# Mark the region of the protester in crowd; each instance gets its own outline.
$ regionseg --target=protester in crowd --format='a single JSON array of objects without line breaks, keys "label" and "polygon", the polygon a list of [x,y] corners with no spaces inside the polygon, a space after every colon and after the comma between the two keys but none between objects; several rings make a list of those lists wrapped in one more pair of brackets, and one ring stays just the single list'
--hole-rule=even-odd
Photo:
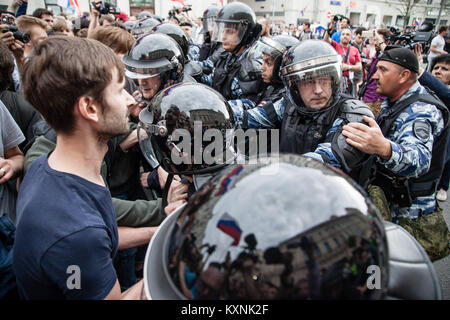
[{"label": "protester in crowd", "polygon": [[43,20],[47,23],[50,28],[52,27],[55,19],[53,12],[50,11],[44,8],[38,8],[33,12],[32,16]]},{"label": "protester in crowd", "polygon": [[388,29],[378,29],[374,38],[374,42],[376,50],[376,54],[375,55],[367,66],[367,76],[365,82],[361,88],[358,93],[359,97],[370,107],[375,115],[377,115],[381,108],[381,103],[385,100],[385,96],[378,93],[376,80],[373,77],[377,69],[378,57],[382,54],[385,49],[387,45],[386,40],[390,37],[391,33]]},{"label": "protester in crowd", "polygon": [[352,33],[351,29],[347,27],[341,29],[340,39],[339,43],[331,39],[330,36],[331,24],[334,22],[331,22],[323,40],[331,44],[342,58],[343,83],[343,92],[347,93],[351,95],[356,96],[356,94],[353,90],[354,76],[354,72],[361,71],[362,69],[361,57],[358,50],[354,47],[350,45],[352,37]]},{"label": "protester in crowd", "polygon": [[[419,82],[424,86],[432,90],[438,98],[442,100],[447,107],[450,106],[450,54],[437,56],[433,61],[434,65],[431,67],[432,71],[431,74],[425,70],[420,70]],[[447,144],[445,163],[441,178],[437,187],[436,199],[440,201],[447,201],[447,192],[449,188],[450,178],[450,144]],[[422,44],[416,44],[414,50],[419,62],[422,61]]]},{"label": "protester in crowd", "polygon": [[23,161],[24,157],[22,152],[19,150],[19,145],[26,139],[20,129],[3,103],[0,100],[0,120],[1,136],[2,138],[0,142],[0,196],[0,216],[7,215],[14,222],[16,219],[16,185],[11,185],[7,183],[10,180],[16,178],[21,174],[23,167]]},{"label": "protester in crowd", "polygon": [[53,35],[56,33],[63,34],[69,36],[74,36],[74,34],[71,27],[69,26],[68,21],[65,20],[65,19],[58,16],[57,16],[49,34],[51,33]]},{"label": "protester in crowd", "polygon": [[[41,43],[33,52],[23,74],[23,83],[25,96],[43,116],[56,132],[58,137],[55,150],[36,159],[28,170],[19,192],[19,206],[17,212],[17,229],[13,252],[13,267],[17,280],[20,296],[25,299],[100,299],[141,298],[142,282],[121,295],[120,286],[112,262],[118,249],[124,249],[148,243],[156,228],[127,229],[122,227],[118,229],[109,191],[100,173],[100,166],[108,148],[107,143],[110,137],[128,132],[128,109],[135,101],[124,89],[125,78],[122,62],[109,48],[93,40],[70,37],[53,37]],[[68,286],[68,278],[74,265],[81,270],[79,285]],[[63,102],[55,92],[68,92]]]},{"label": "protester in crowd", "polygon": [[260,36],[261,37],[270,37],[270,24],[268,19],[264,18],[260,18],[256,21],[262,26],[262,30]]},{"label": "protester in crowd", "polygon": [[[23,65],[25,61],[24,52],[24,43],[14,37],[14,33],[9,30],[7,33],[5,29],[9,28],[9,25],[5,24],[0,24],[0,40],[9,48],[12,53],[14,57],[14,63],[15,65],[12,76],[13,86],[10,90],[20,91],[20,71],[23,69]],[[6,18],[15,23],[15,18],[12,16],[2,11],[0,11],[2,18]]]},{"label": "protester in crowd", "polygon": [[351,41],[351,45],[357,48],[361,56],[362,69],[354,72],[353,86],[352,91],[355,92],[355,97],[358,91],[361,84],[364,79],[365,74],[364,69],[364,55],[363,51],[364,47],[364,39],[361,32],[365,30],[365,28],[357,28],[354,33],[354,38],[352,42]]},{"label": "protester in crowd", "polygon": [[[340,38],[342,30],[345,29],[350,28],[350,22],[349,18],[345,17],[341,17],[343,18],[338,22],[338,30],[336,30],[331,37],[332,40],[338,43],[340,43]],[[334,17],[335,16],[332,16],[332,20]]]},{"label": "protester in crowd", "polygon": [[109,26],[113,25],[115,21],[116,21],[114,16],[110,14],[105,14],[107,15],[102,14],[99,19],[99,25],[102,26]]},{"label": "protester in crowd", "polygon": [[431,72],[432,71],[431,66],[435,64],[433,64],[433,59],[438,56],[443,54],[447,54],[448,52],[444,50],[445,42],[446,44],[445,39],[448,33],[448,27],[446,26],[441,26],[438,31],[438,35],[435,36],[431,42],[430,51],[429,49],[428,58],[428,66],[427,71]]},{"label": "protester in crowd", "polygon": [[29,56],[34,46],[38,45],[40,42],[48,37],[47,32],[49,30],[49,26],[46,21],[35,17],[23,15],[16,19],[16,24],[19,30],[28,34],[30,38],[29,42],[24,44],[24,55],[26,59]]},{"label": "protester in crowd", "polygon": [[311,30],[311,25],[309,21],[304,21],[302,25],[302,29],[299,35],[298,39],[301,41],[309,40],[312,39],[316,39],[314,35]]},{"label": "protester in crowd", "polygon": [[13,86],[12,74],[14,69],[14,60],[7,46],[0,40],[0,99],[4,104],[19,127],[25,137],[24,141],[19,145],[20,150],[24,153],[27,151],[28,144],[32,142],[34,137],[33,127],[41,118],[34,108],[27,102],[23,98],[20,94],[11,90]]}]

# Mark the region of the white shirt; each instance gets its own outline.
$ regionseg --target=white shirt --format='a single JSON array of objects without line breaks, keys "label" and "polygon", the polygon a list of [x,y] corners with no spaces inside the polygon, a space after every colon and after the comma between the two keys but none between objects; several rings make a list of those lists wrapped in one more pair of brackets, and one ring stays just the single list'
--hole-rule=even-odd
[{"label": "white shirt", "polygon": [[[442,36],[438,34],[435,38],[432,39],[431,46],[435,45],[434,46],[439,50],[443,50],[445,45],[445,40]],[[431,62],[431,60],[436,57],[440,55],[439,53],[436,53],[430,50],[428,56],[428,60],[430,64]]]}]

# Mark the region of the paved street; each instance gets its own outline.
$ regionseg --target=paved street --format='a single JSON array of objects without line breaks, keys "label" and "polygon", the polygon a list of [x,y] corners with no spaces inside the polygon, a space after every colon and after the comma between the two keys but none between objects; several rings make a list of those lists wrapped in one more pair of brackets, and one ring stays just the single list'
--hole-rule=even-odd
[{"label": "paved street", "polygon": [[[447,257],[437,261],[434,264],[439,277],[443,293],[443,298],[450,301],[450,256]],[[439,202],[440,206],[444,209],[444,217],[446,221],[448,226],[450,227],[450,192],[448,192],[448,200],[445,202]]]}]

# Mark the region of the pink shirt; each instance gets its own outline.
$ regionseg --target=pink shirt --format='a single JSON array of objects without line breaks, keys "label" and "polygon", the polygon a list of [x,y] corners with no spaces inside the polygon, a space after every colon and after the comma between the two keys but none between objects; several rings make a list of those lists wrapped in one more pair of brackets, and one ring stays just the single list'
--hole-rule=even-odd
[{"label": "pink shirt", "polygon": [[[332,40],[332,44],[333,48],[337,51],[337,53],[341,55],[343,63],[345,63],[349,65],[354,65],[361,61],[361,57],[359,52],[357,48],[353,46],[349,45],[347,48],[342,46],[341,44],[336,42],[337,41]],[[347,77],[349,77],[349,72],[347,71],[343,71],[343,75]],[[348,55],[348,59],[346,61],[345,59],[347,52],[348,48],[349,48],[350,51]]]}]

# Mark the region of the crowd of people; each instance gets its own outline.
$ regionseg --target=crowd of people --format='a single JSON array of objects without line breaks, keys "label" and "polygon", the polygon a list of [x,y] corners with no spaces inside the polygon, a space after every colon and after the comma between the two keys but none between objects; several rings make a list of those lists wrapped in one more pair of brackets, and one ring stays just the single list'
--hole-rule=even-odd
[{"label": "crowd of people", "polygon": [[[125,13],[105,14],[100,0],[93,1],[90,12],[73,18],[41,8],[27,16],[27,0],[12,0],[8,9],[1,12],[0,35],[0,195],[0,299],[133,299],[186,297],[192,299],[375,299],[412,297],[411,292],[390,292],[388,278],[409,282],[408,262],[435,276],[431,262],[450,254],[450,235],[438,201],[446,201],[450,180],[449,107],[450,99],[450,63],[448,27],[439,27],[430,44],[414,43],[412,48],[403,47],[389,28],[370,29],[351,27],[348,17],[331,18],[326,30],[316,32],[306,20],[300,27],[274,26],[268,18],[257,18],[250,6],[236,1],[221,7],[210,5],[198,19],[189,8],[174,7],[164,19],[145,10],[130,18]],[[419,257],[405,251],[405,267],[387,273],[388,249],[417,246]],[[368,289],[366,268],[371,265],[378,265],[382,270],[382,288]],[[407,232],[406,240],[389,243],[387,232]],[[272,168],[276,162],[279,166],[269,179],[260,170]],[[314,230],[323,230],[320,238]]]}]

